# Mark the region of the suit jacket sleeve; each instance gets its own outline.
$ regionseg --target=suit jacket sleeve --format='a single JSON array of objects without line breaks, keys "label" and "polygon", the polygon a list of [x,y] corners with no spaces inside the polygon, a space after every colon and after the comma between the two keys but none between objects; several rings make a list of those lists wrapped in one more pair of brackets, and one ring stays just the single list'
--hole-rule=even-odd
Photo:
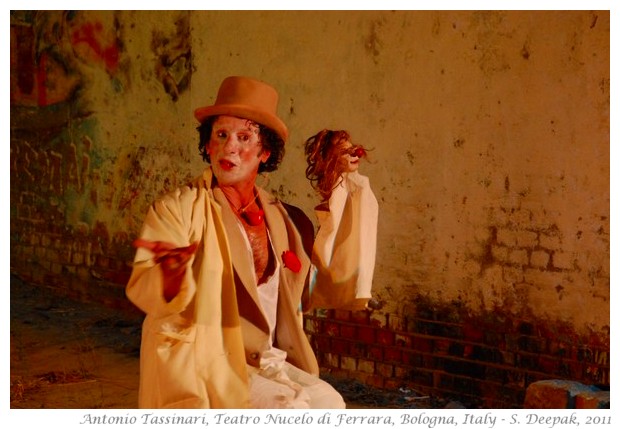
[{"label": "suit jacket sleeve", "polygon": [[[174,244],[180,247],[185,247],[198,238],[201,216],[196,216],[195,211],[200,205],[196,189],[182,188],[156,201],[148,210],[140,235],[143,239],[153,241],[162,241]],[[160,266],[154,260],[154,254],[149,250],[142,248],[138,248],[135,255],[133,269],[126,290],[128,298],[145,313],[158,317],[162,317],[183,311],[193,298],[196,288],[191,269],[187,269],[179,294],[169,302],[165,301],[163,294],[163,280]],[[193,256],[187,264],[191,267],[193,260]]]}]

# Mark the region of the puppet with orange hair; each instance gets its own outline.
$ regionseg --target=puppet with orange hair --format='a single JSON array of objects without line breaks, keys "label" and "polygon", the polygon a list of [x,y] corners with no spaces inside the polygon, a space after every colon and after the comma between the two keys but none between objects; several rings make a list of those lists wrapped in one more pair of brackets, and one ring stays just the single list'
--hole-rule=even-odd
[{"label": "puppet with orange hair", "polygon": [[324,129],[305,141],[305,152],[307,164],[306,176],[321,199],[321,203],[314,208],[319,227],[314,243],[312,257],[314,271],[311,281],[311,290],[313,306],[323,308],[336,308],[356,310],[365,308],[376,309],[381,307],[380,302],[371,295],[376,255],[376,245],[378,214],[378,203],[371,189],[368,177],[361,175],[358,170],[362,159],[366,158],[368,153],[364,146],[352,144],[350,133],[344,130],[332,130]]}]

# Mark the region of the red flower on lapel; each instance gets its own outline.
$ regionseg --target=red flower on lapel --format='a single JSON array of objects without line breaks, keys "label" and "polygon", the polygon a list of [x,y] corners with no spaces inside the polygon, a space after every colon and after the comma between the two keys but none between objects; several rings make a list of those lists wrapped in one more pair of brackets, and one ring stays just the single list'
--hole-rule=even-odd
[{"label": "red flower on lapel", "polygon": [[288,250],[283,252],[282,257],[285,266],[294,272],[298,274],[301,270],[301,262],[298,257],[294,252]]}]

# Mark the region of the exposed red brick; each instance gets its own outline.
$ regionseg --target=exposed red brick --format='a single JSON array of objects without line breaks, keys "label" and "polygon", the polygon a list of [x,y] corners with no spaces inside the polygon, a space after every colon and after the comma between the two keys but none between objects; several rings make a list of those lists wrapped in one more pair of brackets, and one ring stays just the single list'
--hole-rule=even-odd
[{"label": "exposed red brick", "polygon": [[368,325],[370,320],[369,312],[364,310],[360,310],[362,311],[354,311],[350,313],[350,319],[353,323],[365,325]]},{"label": "exposed red brick", "polygon": [[357,360],[357,370],[366,373],[371,374],[375,374],[376,372],[376,366],[375,361],[366,359],[360,359],[362,358],[358,359]]},{"label": "exposed red brick", "polygon": [[403,357],[402,356],[402,351],[399,349],[390,347],[386,347],[384,351],[384,357],[385,361],[392,362],[402,362]]},{"label": "exposed red brick", "polygon": [[346,325],[342,325],[340,328],[340,334],[342,337],[351,339],[355,338],[356,329],[354,326]]},{"label": "exposed red brick", "polygon": [[323,333],[330,336],[340,336],[340,325],[337,323],[326,321],[323,325],[322,333]]},{"label": "exposed red brick", "polygon": [[366,374],[361,377],[360,380],[361,381],[370,386],[382,389],[384,388],[384,377],[383,377],[379,375],[371,374]]},{"label": "exposed red brick", "polygon": [[449,354],[450,347],[452,343],[452,341],[445,339],[441,338],[434,340],[434,352],[438,354],[444,355]]},{"label": "exposed red brick", "polygon": [[376,367],[376,372],[385,379],[386,378],[390,378],[394,376],[394,367],[393,365],[381,363],[377,362]]},{"label": "exposed red brick", "polygon": [[352,371],[356,371],[358,370],[357,363],[357,359],[355,358],[350,357],[346,356],[341,356],[340,361],[340,367],[347,370]]},{"label": "exposed red brick", "polygon": [[406,334],[396,334],[395,337],[395,344],[402,347],[411,347],[412,345],[412,341],[411,336],[410,336]]},{"label": "exposed red brick", "polygon": [[349,348],[350,343],[348,341],[335,338],[331,340],[331,352],[338,355],[349,355],[350,346]]},{"label": "exposed red brick", "polygon": [[373,344],[376,342],[375,329],[373,328],[359,327],[357,333],[357,339],[363,342]]},{"label": "exposed red brick", "polygon": [[[368,358],[372,358],[377,359],[377,358],[371,355],[369,351],[369,344],[362,343],[355,341],[349,341],[349,354],[354,357]],[[383,349],[378,348],[379,353],[381,353]],[[382,359],[379,356],[378,360]]]},{"label": "exposed red brick", "polygon": [[402,362],[406,364],[418,367],[418,366],[422,366],[424,364],[424,360],[423,355],[417,352],[412,351],[408,350],[403,350],[401,353],[402,358]]},{"label": "exposed red brick", "polygon": [[378,330],[376,334],[377,338],[377,342],[380,344],[389,346],[394,345],[394,333],[386,330]]},{"label": "exposed red brick", "polygon": [[369,350],[369,352],[368,357],[374,359],[378,361],[382,361],[384,358],[383,354],[384,348],[379,346],[371,346]]},{"label": "exposed red brick", "polygon": [[462,330],[464,339],[475,342],[482,342],[484,335],[484,331],[477,326],[470,323],[466,323],[468,324],[463,325]]},{"label": "exposed red brick", "polygon": [[400,379],[396,378],[385,378],[384,381],[384,388],[390,390],[395,390],[403,386],[403,381]]},{"label": "exposed red brick", "polygon": [[334,319],[344,321],[349,321],[351,318],[351,311],[345,310],[334,310]]},{"label": "exposed red brick", "polygon": [[319,336],[318,335],[315,339],[317,346],[319,350],[326,350],[324,351],[330,350],[331,346],[330,338]]},{"label": "exposed red brick", "polygon": [[541,355],[538,360],[538,364],[540,367],[540,371],[551,374],[555,374],[559,372],[558,371],[560,365],[558,360],[549,356]]},{"label": "exposed red brick", "polygon": [[429,353],[433,351],[434,346],[433,344],[433,340],[432,340],[428,338],[416,337],[412,337],[411,342],[411,348],[418,351],[425,352]]}]

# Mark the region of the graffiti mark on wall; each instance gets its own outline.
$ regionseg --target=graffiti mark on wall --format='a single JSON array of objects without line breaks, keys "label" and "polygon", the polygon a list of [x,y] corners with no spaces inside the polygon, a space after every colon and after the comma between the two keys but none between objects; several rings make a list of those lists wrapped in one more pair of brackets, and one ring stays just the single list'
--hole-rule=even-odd
[{"label": "graffiti mark on wall", "polygon": [[146,147],[140,147],[136,155],[131,160],[131,167],[129,170],[129,176],[123,185],[118,206],[119,210],[123,210],[129,207],[136,198],[140,195],[140,191],[142,188],[142,181],[145,177],[145,173],[140,162],[145,156],[146,151]]},{"label": "graffiti mark on wall", "polygon": [[76,51],[82,52],[85,57],[92,58],[94,63],[98,62],[102,63],[109,72],[115,72],[119,63],[119,55],[118,42],[115,37],[108,32],[101,22],[86,22],[72,31],[71,36],[71,43]]},{"label": "graffiti mark on wall", "polygon": [[[56,196],[62,196],[70,186],[78,193],[83,193],[89,178],[90,162],[89,152],[92,145],[90,139],[84,135],[82,142],[82,149],[80,152],[74,143],[67,144],[63,153],[53,149],[35,149],[29,142],[23,141],[11,148],[11,173],[20,179],[20,186],[27,188],[38,188],[43,192],[50,193]],[[82,152],[81,158],[77,153]]]},{"label": "graffiti mark on wall", "polygon": [[[46,106],[73,100],[78,90],[86,83],[83,67],[102,67],[112,76],[118,71],[121,44],[117,36],[117,20],[112,18],[111,25],[97,19],[89,20],[81,12],[61,11],[38,11],[20,15],[16,13],[12,15],[11,35],[11,104]],[[114,16],[102,13],[102,17]]]},{"label": "graffiti mark on wall", "polygon": [[[89,12],[85,11],[37,11],[26,13],[17,11],[12,14],[11,37],[11,104],[45,106],[75,100],[80,89],[90,85],[94,69],[102,69],[108,74],[115,89],[124,88],[129,79],[123,72],[128,72],[128,59],[122,60],[124,42],[122,38],[123,21],[122,12],[116,11]],[[151,32],[151,50],[155,56],[154,75],[174,102],[189,86],[193,69],[189,16],[189,12],[179,12],[174,23],[175,28],[172,32],[157,28]]]},{"label": "graffiti mark on wall", "polygon": [[163,85],[165,92],[169,94],[173,101],[177,100],[181,92],[188,88],[190,82],[192,71],[192,62],[190,36],[189,15],[188,13],[183,12],[175,23],[176,31],[173,35],[167,35],[158,30],[153,30],[151,46],[153,51],[158,59],[155,68],[156,75],[158,79]]}]

